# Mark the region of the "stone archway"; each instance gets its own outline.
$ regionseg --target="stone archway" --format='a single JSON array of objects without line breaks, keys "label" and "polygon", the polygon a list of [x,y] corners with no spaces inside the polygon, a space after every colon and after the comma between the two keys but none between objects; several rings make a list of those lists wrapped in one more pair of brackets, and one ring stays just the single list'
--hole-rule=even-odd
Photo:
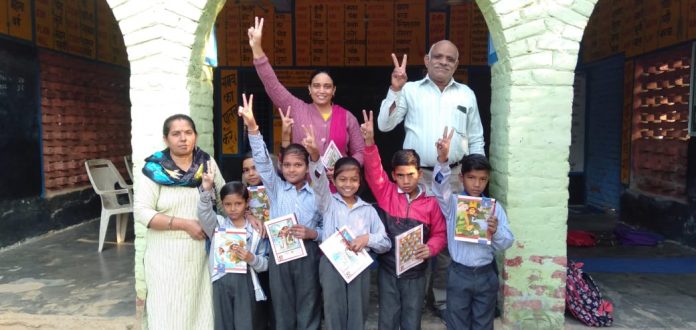
[{"label": "stone archway", "polygon": [[[574,71],[582,35],[597,0],[555,1],[534,0],[516,1],[477,0],[491,32],[500,59],[492,68],[492,122],[491,161],[496,170],[491,185],[492,192],[506,207],[517,242],[506,253],[503,262],[503,320],[507,328],[563,328],[564,317],[568,160]],[[161,147],[160,123],[168,116],[175,113],[189,114],[196,120],[201,138],[198,143],[204,150],[212,151],[212,71],[203,65],[203,47],[216,17],[226,0],[157,1],[153,0],[108,0],[123,34],[131,65],[132,139],[133,157],[137,167],[145,156]],[[136,224],[136,292],[141,300],[146,294],[142,265],[145,228]]]},{"label": "stone archway", "polygon": [[[212,69],[204,64],[204,51],[206,42],[218,13],[223,7],[225,0],[158,1],[154,0],[107,0],[121,29],[128,54],[131,72],[130,87],[132,130],[132,145],[134,168],[141,168],[146,156],[163,147],[161,125],[165,118],[173,114],[181,113],[190,115],[196,123],[199,135],[198,146],[213,154],[213,100]],[[147,228],[136,222],[135,227],[136,238],[135,243],[136,317],[141,318],[147,290],[145,285],[143,261]]]},{"label": "stone archway", "polygon": [[565,304],[566,249],[569,154],[574,72],[583,33],[597,0],[569,1],[545,1],[541,0],[509,1],[476,0],[489,27],[499,60],[492,68],[491,139],[490,158],[495,171],[491,184],[492,195],[501,200],[506,209],[516,241],[512,248],[506,251],[502,264],[503,290],[503,322],[506,328],[525,329],[563,329]]}]

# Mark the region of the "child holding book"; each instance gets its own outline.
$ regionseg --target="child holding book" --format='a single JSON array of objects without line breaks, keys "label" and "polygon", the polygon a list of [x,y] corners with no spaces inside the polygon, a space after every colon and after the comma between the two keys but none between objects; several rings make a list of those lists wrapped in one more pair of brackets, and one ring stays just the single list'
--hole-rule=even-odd
[{"label": "child holding book", "polygon": [[[448,156],[453,130],[448,134],[446,126],[443,135],[436,143],[438,164],[434,167],[434,179],[432,185],[432,190],[446,218],[448,247],[452,260],[448,270],[446,323],[448,329],[493,329],[495,308],[499,287],[499,280],[495,271],[494,254],[510,247],[515,238],[509,229],[506,214],[500,202],[496,201],[494,213],[486,221],[487,232],[492,244],[471,243],[455,240],[455,231],[457,216],[457,195],[452,193],[450,184],[451,170],[448,164]],[[492,168],[484,155],[472,154],[462,158],[460,179],[464,187],[462,194],[480,198],[487,185]]]},{"label": "child holding book", "polygon": [[[427,259],[437,255],[446,245],[446,232],[444,218],[435,198],[426,195],[426,189],[417,184],[422,173],[418,154],[413,150],[401,150],[396,152],[392,159],[392,176],[396,184],[391,182],[383,168],[377,147],[374,140],[373,114],[363,111],[365,122],[361,127],[366,146],[364,155],[366,180],[376,199],[379,207],[385,211],[386,215],[383,220],[388,237],[393,241],[396,236],[419,225],[423,225],[423,240],[426,244],[419,244],[416,248],[416,258]],[[425,270],[429,263],[424,262],[396,276],[395,243],[388,252],[379,256],[380,265],[379,274],[379,329],[419,329],[420,325],[425,292]]]},{"label": "child holding book", "polygon": [[[360,163],[352,157],[342,157],[334,164],[334,181],[337,192],[332,195],[329,188],[329,182],[316,145],[313,127],[304,127],[306,135],[303,141],[310,155],[310,173],[315,191],[316,202],[323,218],[324,229],[321,240],[326,240],[342,227],[347,226],[355,237],[348,243],[349,253],[360,252],[363,248],[378,254],[387,252],[392,246],[376,210],[357,195],[361,185],[361,174]],[[347,284],[343,278],[325,255],[321,255],[319,266],[319,274],[324,304],[324,322],[327,329],[364,329],[367,318],[369,302],[370,273],[367,269]]]},{"label": "child holding book", "polygon": [[[257,194],[258,198],[253,198],[253,195],[250,191],[250,197],[248,201],[248,209],[252,216],[258,220],[263,219],[267,219],[270,215],[270,203],[268,203],[268,198],[264,189],[262,198],[258,191],[263,188],[263,184],[254,164],[252,151],[245,153],[242,159],[242,182],[246,184],[249,190],[257,190]],[[270,293],[269,275],[267,271],[258,274],[259,280],[262,288],[266,294],[267,300],[257,303],[257,311],[266,326],[261,326],[262,329],[274,329],[275,325],[272,308],[272,297]],[[260,229],[264,237],[263,224],[257,222],[256,229]],[[275,159],[273,159],[274,168],[277,168]],[[254,225],[253,219],[251,224]]]},{"label": "child holding book", "polygon": [[[220,191],[220,198],[227,217],[217,215],[213,209],[214,195],[212,191],[214,174],[209,166],[209,172],[203,173],[202,188],[198,205],[198,217],[207,236],[211,238],[211,251],[209,255],[210,271],[213,289],[214,323],[215,329],[263,329],[261,316],[257,314],[257,302],[267,299],[260,285],[257,272],[265,272],[268,268],[267,254],[268,243],[251,225],[245,216],[247,206],[248,192],[245,186],[240,182],[231,182],[224,185]],[[221,231],[228,229],[243,229],[246,233],[246,241],[244,246],[231,246],[231,252],[237,259],[245,261],[247,265],[247,273],[225,273],[224,269],[217,268],[215,264],[215,254],[219,252],[215,248],[220,242],[221,236],[215,235],[216,230]]]},{"label": "child holding book", "polygon": [[243,93],[243,103],[238,112],[247,127],[254,163],[268,194],[271,206],[270,215],[271,219],[295,213],[298,223],[289,229],[289,234],[298,239],[303,239],[307,256],[277,265],[274,258],[269,258],[269,272],[271,293],[274,301],[273,306],[275,320],[277,329],[319,329],[321,316],[318,274],[318,266],[319,250],[317,242],[321,236],[321,217],[316,207],[314,190],[309,186],[307,179],[309,156],[304,146],[297,144],[291,144],[281,152],[281,170],[283,178],[275,171],[252,111],[253,95],[248,98]]}]

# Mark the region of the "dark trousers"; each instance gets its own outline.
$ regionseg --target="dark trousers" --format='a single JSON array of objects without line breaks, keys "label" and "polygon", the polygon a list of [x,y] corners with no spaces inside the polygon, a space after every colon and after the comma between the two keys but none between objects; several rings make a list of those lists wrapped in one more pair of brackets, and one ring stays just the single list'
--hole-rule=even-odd
[{"label": "dark trousers", "polygon": [[499,286],[499,280],[492,263],[481,267],[468,267],[452,261],[448,271],[447,298],[447,328],[452,330],[485,329],[493,329],[494,316]]},{"label": "dark trousers", "polygon": [[260,329],[265,330],[271,330],[275,329],[275,322],[272,307],[272,296],[270,290],[269,275],[268,271],[257,273],[259,280],[259,282],[267,298],[265,301],[258,301],[256,304],[256,313],[259,321],[259,325]]},{"label": "dark trousers", "polygon": [[365,328],[365,323],[367,319],[369,303],[370,277],[370,270],[366,269],[348,284],[325,256],[321,256],[319,266],[319,275],[322,288],[324,317],[324,321],[325,327],[329,330],[360,330]]},{"label": "dark trousers", "polygon": [[379,272],[379,330],[401,329],[406,330],[420,329],[421,323],[422,310],[424,303],[426,280],[425,275],[412,279],[408,279],[398,278],[380,267]]},{"label": "dark trousers", "polygon": [[213,283],[214,326],[216,330],[229,329],[258,329],[255,319],[255,299],[252,281],[249,274],[235,274],[231,273],[225,275],[214,282]]},{"label": "dark trousers", "polygon": [[426,296],[429,296],[429,293],[432,292],[432,307],[443,312],[447,306],[447,297],[446,293],[447,287],[447,277],[449,265],[451,262],[451,258],[448,249],[444,248],[437,256],[431,260],[431,266],[426,268],[426,281],[428,285],[426,289]]},{"label": "dark trousers", "polygon": [[309,329],[310,330],[319,329],[321,317],[320,292],[318,273],[318,246],[316,242],[306,239],[304,243],[308,256],[277,265],[273,256],[269,257],[269,272],[271,293],[273,298],[273,310],[277,330]]}]

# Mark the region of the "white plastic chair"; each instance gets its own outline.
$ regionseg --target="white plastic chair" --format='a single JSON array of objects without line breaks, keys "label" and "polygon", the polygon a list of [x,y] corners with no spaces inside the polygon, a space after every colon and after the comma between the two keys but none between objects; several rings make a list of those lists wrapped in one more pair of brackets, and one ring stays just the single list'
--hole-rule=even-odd
[{"label": "white plastic chair", "polygon": [[[98,253],[102,251],[110,217],[115,214],[117,219],[116,224],[117,242],[120,243],[124,241],[127,227],[128,218],[128,214],[133,212],[133,207],[132,186],[127,184],[111,161],[106,159],[85,160],[85,166],[91,183],[95,191],[101,197],[102,207],[100,225]],[[118,203],[117,195],[128,194],[128,204],[122,205]],[[116,183],[123,188],[119,189],[114,188]]]},{"label": "white plastic chair", "polygon": [[133,164],[131,155],[126,155],[128,156],[124,156],[124,163],[131,181],[132,183],[133,181]]}]

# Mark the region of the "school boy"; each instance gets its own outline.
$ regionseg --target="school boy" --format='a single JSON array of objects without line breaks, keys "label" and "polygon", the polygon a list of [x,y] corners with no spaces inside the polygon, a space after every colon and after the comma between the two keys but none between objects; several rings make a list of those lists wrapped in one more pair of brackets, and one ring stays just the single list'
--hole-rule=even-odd
[{"label": "school boy", "polygon": [[[515,238],[509,229],[506,214],[501,204],[496,200],[494,215],[487,219],[487,231],[493,235],[491,245],[463,242],[454,239],[457,208],[457,195],[452,193],[450,183],[451,170],[449,166],[447,157],[453,130],[448,135],[446,126],[443,135],[436,143],[439,164],[435,165],[432,190],[446,218],[448,249],[452,258],[448,271],[446,320],[448,329],[464,330],[469,329],[493,329],[495,307],[499,286],[499,281],[493,265],[494,253],[510,248]],[[465,189],[462,194],[480,198],[487,185],[492,168],[486,157],[477,153],[463,157],[459,178]]]},{"label": "school boy", "polygon": [[[397,184],[391,182],[383,168],[377,147],[374,142],[373,115],[371,111],[369,116],[363,111],[365,123],[360,127],[365,141],[364,166],[366,180],[376,199],[379,207],[387,213],[382,219],[389,239],[394,241],[395,236],[419,225],[423,224],[423,239],[424,243],[416,247],[416,258],[427,259],[435,256],[446,246],[446,232],[444,220],[436,199],[426,195],[425,187],[417,184],[422,173],[418,154],[413,150],[401,150],[395,153],[392,159],[393,177]],[[395,241],[390,250],[379,256],[379,330],[402,329],[420,329],[421,318],[426,285],[425,272],[428,262],[421,263],[398,276],[396,275],[395,248]]]}]

